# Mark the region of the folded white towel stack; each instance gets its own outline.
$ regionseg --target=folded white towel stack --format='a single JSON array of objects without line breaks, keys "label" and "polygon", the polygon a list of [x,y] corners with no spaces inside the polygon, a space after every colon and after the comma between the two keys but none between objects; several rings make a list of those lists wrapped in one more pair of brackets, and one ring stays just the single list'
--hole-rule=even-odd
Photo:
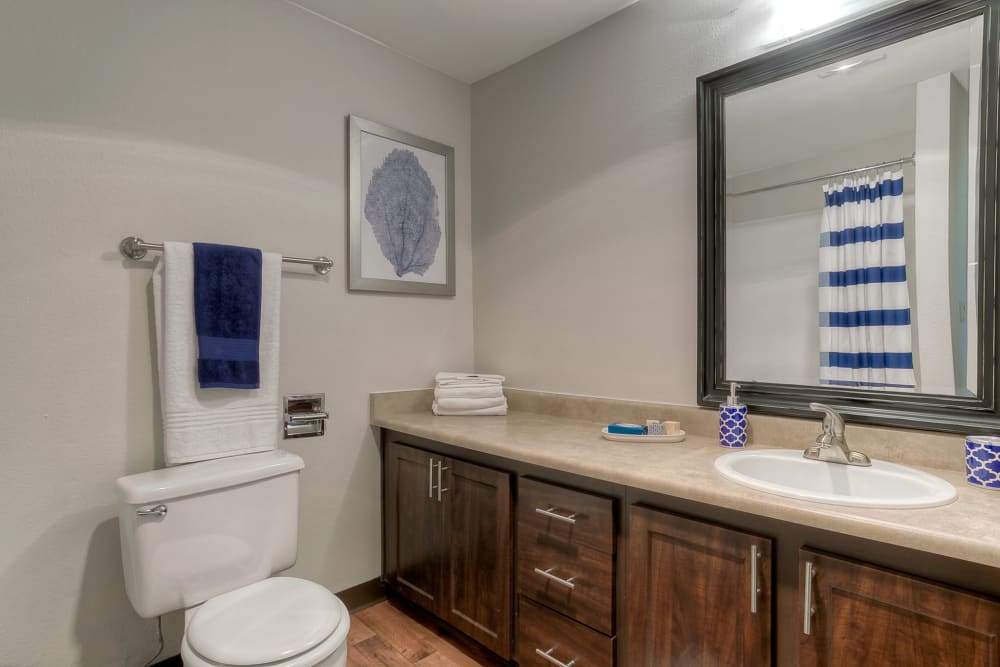
[{"label": "folded white towel stack", "polygon": [[437,415],[507,415],[507,400],[502,391],[503,376],[495,375],[441,372],[435,376],[435,393],[432,411]]},{"label": "folded white towel stack", "polygon": [[197,378],[197,344],[194,319],[193,290],[193,251],[192,244],[167,242],[153,274],[158,364],[164,432],[164,456],[167,466],[275,449],[281,426],[278,381],[281,256],[273,253],[263,253],[260,339],[259,345],[261,385],[259,389],[200,389]]}]

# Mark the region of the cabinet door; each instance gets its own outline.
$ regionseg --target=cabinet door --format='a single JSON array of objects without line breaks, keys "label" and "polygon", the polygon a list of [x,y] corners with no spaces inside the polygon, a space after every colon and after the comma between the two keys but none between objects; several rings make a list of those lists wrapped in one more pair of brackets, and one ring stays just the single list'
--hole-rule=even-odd
[{"label": "cabinet door", "polygon": [[630,531],[629,536],[626,664],[630,667],[652,667],[766,665],[771,663],[771,540],[634,505],[630,510]]},{"label": "cabinet door", "polygon": [[[1000,602],[898,573],[806,550],[801,550],[799,619],[802,624],[799,646],[799,663],[804,666],[821,665],[836,667],[879,665],[897,665],[909,667],[1000,667]],[[813,573],[807,586],[807,569]]]},{"label": "cabinet door", "polygon": [[390,561],[395,560],[395,572],[389,571],[389,578],[400,595],[437,614],[442,611],[443,571],[446,549],[442,503],[438,500],[436,486],[436,462],[443,460],[425,451],[392,442],[386,445],[386,546]]},{"label": "cabinet door", "polygon": [[512,520],[510,482],[510,474],[448,458],[442,480],[448,524],[448,552],[445,620],[502,657],[509,658],[511,654],[512,600]]}]

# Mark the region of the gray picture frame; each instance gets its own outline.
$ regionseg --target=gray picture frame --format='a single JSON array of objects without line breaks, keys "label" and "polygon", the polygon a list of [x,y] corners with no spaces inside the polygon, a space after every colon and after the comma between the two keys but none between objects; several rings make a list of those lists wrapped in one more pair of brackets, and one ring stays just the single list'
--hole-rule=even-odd
[{"label": "gray picture frame", "polygon": [[[348,241],[349,253],[348,262],[349,290],[442,296],[455,296],[455,227],[454,148],[350,114],[348,118]],[[443,220],[444,252],[446,279],[444,283],[374,277],[366,275],[363,263],[362,240],[367,223],[364,212],[366,193],[362,191],[365,176],[362,172],[362,138],[366,133],[401,145],[401,148],[414,147],[443,157],[445,161],[445,193],[437,193],[438,206],[445,208],[444,215],[439,215],[438,220]]]}]

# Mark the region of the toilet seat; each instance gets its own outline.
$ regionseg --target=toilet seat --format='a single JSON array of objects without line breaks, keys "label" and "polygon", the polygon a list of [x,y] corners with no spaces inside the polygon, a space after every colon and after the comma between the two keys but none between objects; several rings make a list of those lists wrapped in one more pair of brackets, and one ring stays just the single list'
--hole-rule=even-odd
[{"label": "toilet seat", "polygon": [[271,667],[312,667],[320,664],[345,644],[350,623],[348,611],[341,601],[324,587],[310,581],[289,577],[276,577],[266,579],[208,600],[191,614],[182,643],[182,658],[186,667],[243,667],[253,665],[267,665]]}]

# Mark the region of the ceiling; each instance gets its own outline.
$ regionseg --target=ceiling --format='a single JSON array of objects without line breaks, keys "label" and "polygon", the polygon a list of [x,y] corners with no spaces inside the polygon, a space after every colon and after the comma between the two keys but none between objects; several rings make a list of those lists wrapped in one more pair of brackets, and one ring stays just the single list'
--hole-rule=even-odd
[{"label": "ceiling", "polygon": [[638,0],[298,0],[285,0],[291,4],[312,12],[354,31],[414,60],[466,83],[472,83],[501,70],[571,35],[632,4]]},{"label": "ceiling", "polygon": [[836,151],[848,145],[858,145],[895,134],[915,130],[916,83],[948,71],[966,85],[970,65],[979,63],[982,23],[977,19],[956,24],[868,53],[864,63],[842,74],[820,77],[828,68],[821,68],[733,95],[725,100],[727,174],[733,176],[786,164]]}]

